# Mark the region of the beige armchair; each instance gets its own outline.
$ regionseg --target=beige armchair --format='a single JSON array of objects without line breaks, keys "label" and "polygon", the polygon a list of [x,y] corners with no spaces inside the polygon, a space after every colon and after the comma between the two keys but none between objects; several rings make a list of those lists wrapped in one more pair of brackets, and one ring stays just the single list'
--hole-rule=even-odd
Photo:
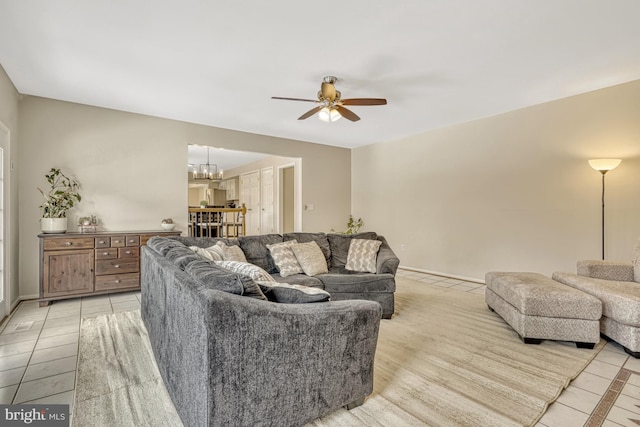
[{"label": "beige armchair", "polygon": [[577,263],[577,274],[559,272],[553,273],[553,279],[567,285],[593,295],[601,300],[603,316],[600,321],[600,331],[602,335],[621,344],[627,353],[640,359],[640,239],[634,249],[633,263],[593,260],[584,260]]}]

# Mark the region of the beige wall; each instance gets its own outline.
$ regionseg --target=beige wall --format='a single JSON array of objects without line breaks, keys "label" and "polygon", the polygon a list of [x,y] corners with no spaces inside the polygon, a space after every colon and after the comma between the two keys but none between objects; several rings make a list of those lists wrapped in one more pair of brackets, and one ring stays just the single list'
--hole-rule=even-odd
[{"label": "beige wall", "polygon": [[623,158],[622,166],[606,175],[606,201],[607,259],[630,260],[633,245],[640,235],[640,80],[630,83],[426,133],[398,141],[362,147],[352,152],[352,211],[355,217],[363,217],[365,228],[384,234],[401,259],[401,265],[482,280],[486,272],[492,270],[535,271],[548,274],[555,270],[574,271],[576,259],[600,259],[601,231],[601,175],[586,164],[589,158]]},{"label": "beige wall", "polygon": [[303,213],[302,228],[309,231],[325,231],[342,223],[350,208],[350,150],[210,127],[47,99],[27,96],[20,103],[20,222],[21,296],[36,296],[38,289],[38,272],[36,266],[38,257],[39,209],[40,199],[35,187],[45,185],[44,174],[54,165],[77,177],[81,183],[83,199],[77,209],[70,213],[72,223],[79,216],[97,214],[105,230],[122,230],[157,229],[162,218],[171,217],[177,220],[177,230],[186,230],[187,182],[187,144],[194,144],[302,158],[305,166],[303,173],[304,198],[316,206],[316,210]]},{"label": "beige wall", "polygon": [[[5,172],[6,187],[5,201],[8,210],[5,214],[6,227],[4,237],[6,243],[5,266],[7,281],[8,299],[12,307],[18,302],[19,294],[19,259],[18,255],[19,245],[18,220],[18,181],[17,170],[13,167],[9,167]],[[0,120],[9,130],[9,165],[17,165],[18,153],[18,115],[19,95],[1,65],[0,68]]]}]

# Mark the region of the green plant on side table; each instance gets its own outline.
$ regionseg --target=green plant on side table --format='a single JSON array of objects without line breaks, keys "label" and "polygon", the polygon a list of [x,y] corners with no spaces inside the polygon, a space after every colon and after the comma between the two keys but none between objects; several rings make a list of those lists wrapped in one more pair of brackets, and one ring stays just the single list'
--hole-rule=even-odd
[{"label": "green plant on side table", "polygon": [[76,203],[81,201],[81,197],[78,191],[80,185],[76,180],[66,176],[59,168],[51,168],[50,172],[44,176],[50,185],[49,191],[45,193],[42,189],[37,188],[44,198],[44,202],[40,207],[42,213],[41,226],[42,233],[64,233],[67,229],[67,219],[66,214]]}]

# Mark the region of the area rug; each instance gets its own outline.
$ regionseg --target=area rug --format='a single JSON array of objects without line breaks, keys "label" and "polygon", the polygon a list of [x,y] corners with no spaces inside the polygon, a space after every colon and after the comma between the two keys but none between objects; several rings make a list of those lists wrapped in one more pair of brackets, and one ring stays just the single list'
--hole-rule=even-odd
[{"label": "area rug", "polygon": [[[375,362],[374,390],[362,406],[349,411],[340,409],[310,424],[314,426],[480,426],[533,426],[571,380],[577,376],[605,345],[603,340],[593,350],[578,349],[571,343],[545,341],[540,345],[525,345],[505,322],[487,308],[483,296],[444,288],[438,288],[405,278],[397,278],[396,313],[392,320],[382,320]],[[73,426],[113,425],[126,426],[148,425],[169,426],[181,425],[157,369],[138,310],[82,320]]]}]

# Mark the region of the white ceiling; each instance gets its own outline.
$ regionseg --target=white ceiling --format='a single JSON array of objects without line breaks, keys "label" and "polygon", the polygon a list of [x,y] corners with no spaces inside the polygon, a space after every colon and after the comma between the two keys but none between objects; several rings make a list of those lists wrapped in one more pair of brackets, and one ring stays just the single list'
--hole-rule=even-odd
[{"label": "white ceiling", "polygon": [[[339,146],[350,147],[391,140],[458,123],[640,78],[640,0],[409,0],[394,2],[386,0],[354,0],[339,2],[311,2],[296,0],[249,1],[180,0],[172,1],[1,0],[0,5],[0,62],[18,89],[22,93],[244,131]],[[363,118],[358,122],[324,123],[313,117],[301,122],[295,119],[315,105],[309,103],[272,100],[271,96],[314,98],[324,75],[336,75],[343,97],[387,97],[388,106],[359,106],[351,109]]]},{"label": "white ceiling", "polygon": [[231,150],[219,148],[213,148],[206,146],[188,145],[188,158],[189,170],[191,173],[194,169],[198,169],[200,165],[208,163],[217,165],[218,171],[224,171],[257,161],[267,157],[269,155],[259,153]]}]

